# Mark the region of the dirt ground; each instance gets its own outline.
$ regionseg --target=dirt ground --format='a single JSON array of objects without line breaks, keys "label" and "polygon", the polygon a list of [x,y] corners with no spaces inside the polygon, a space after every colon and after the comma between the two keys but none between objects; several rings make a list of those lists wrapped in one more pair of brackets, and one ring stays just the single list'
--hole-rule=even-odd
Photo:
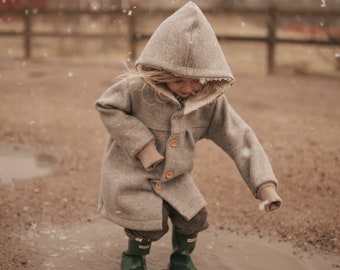
[{"label": "dirt ground", "polygon": [[[279,193],[283,200],[282,209],[272,213],[266,213],[258,209],[259,201],[254,199],[239,175],[232,160],[208,140],[198,143],[196,165],[193,173],[196,181],[208,203],[210,229],[217,235],[238,235],[244,238],[268,239],[272,242],[292,245],[292,256],[306,254],[311,257],[324,256],[333,258],[329,269],[340,268],[339,236],[340,228],[340,183],[339,179],[340,165],[340,139],[339,134],[340,102],[340,79],[333,77],[301,76],[284,74],[272,76],[245,74],[234,70],[238,80],[227,95],[236,110],[256,132],[269,156],[280,184]],[[50,175],[46,176],[14,181],[0,185],[0,269],[77,269],[72,267],[41,267],[46,259],[46,254],[51,251],[50,258],[61,261],[48,243],[56,239],[62,240],[78,233],[86,251],[96,240],[93,236],[104,228],[98,225],[102,219],[96,211],[101,158],[107,139],[107,135],[93,106],[94,102],[104,90],[112,84],[113,78],[121,72],[121,64],[46,62],[0,59],[0,143],[28,145],[55,157],[58,161]],[[86,225],[90,231],[78,232]],[[232,266],[221,269],[242,269]],[[68,230],[70,235],[57,233]],[[82,269],[100,269],[89,266]],[[103,254],[108,261],[110,254]],[[108,231],[107,237],[113,237]],[[265,256],[258,260],[267,260]]]}]

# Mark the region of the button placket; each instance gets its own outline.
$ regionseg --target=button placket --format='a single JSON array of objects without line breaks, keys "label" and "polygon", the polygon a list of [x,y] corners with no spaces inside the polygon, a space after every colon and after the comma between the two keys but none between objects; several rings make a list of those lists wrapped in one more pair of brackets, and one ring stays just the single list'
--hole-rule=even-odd
[{"label": "button placket", "polygon": [[[174,148],[178,147],[179,143],[179,139],[177,138],[175,134],[177,133],[180,128],[181,124],[180,122],[177,122],[183,118],[183,116],[182,112],[178,112],[174,114],[173,113],[172,120],[173,118],[171,132],[173,137],[168,141],[168,146],[172,147],[170,148]],[[175,176],[175,175],[174,171],[170,169],[165,171],[165,175],[164,176],[166,180],[170,180],[174,178]]]}]

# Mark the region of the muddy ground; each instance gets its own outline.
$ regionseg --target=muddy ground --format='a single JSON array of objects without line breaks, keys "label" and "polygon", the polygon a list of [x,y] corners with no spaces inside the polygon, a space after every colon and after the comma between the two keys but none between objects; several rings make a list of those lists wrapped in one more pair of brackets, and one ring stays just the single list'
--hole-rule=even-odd
[{"label": "muddy ground", "polygon": [[[197,183],[208,203],[210,229],[216,234],[235,235],[293,245],[292,255],[306,254],[311,257],[318,256],[332,257],[331,269],[340,268],[339,256],[340,206],[340,155],[339,119],[340,115],[340,79],[333,77],[301,76],[284,74],[272,76],[245,74],[236,70],[237,83],[227,94],[232,105],[256,132],[269,156],[280,184],[279,191],[283,201],[282,209],[272,213],[266,213],[258,209],[259,202],[254,199],[239,175],[232,160],[208,140],[198,143],[196,166],[193,173]],[[58,254],[48,252],[54,250],[44,236],[48,235],[49,241],[72,238],[79,227],[91,230],[79,233],[85,252],[96,240],[95,236],[101,229],[102,218],[96,213],[100,166],[107,135],[93,106],[94,101],[113,82],[113,78],[121,72],[121,63],[111,64],[46,62],[1,59],[0,64],[0,143],[21,144],[43,151],[48,158],[54,157],[57,162],[52,173],[47,176],[14,181],[0,185],[0,269],[49,269],[46,264],[46,254],[58,261]],[[76,269],[70,265],[61,267],[49,267],[56,269]],[[74,228],[71,235],[57,233]],[[82,269],[100,269],[88,265]],[[111,261],[110,254],[104,254],[105,259]],[[115,261],[120,254],[115,254]]]}]

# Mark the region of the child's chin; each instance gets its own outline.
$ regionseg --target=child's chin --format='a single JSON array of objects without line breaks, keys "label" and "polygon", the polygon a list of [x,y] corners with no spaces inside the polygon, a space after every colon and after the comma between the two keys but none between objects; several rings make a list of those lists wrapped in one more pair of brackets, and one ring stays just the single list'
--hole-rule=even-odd
[{"label": "child's chin", "polygon": [[186,98],[190,96],[191,94],[192,93],[187,94],[183,94],[179,93],[178,96],[180,96],[182,98]]}]

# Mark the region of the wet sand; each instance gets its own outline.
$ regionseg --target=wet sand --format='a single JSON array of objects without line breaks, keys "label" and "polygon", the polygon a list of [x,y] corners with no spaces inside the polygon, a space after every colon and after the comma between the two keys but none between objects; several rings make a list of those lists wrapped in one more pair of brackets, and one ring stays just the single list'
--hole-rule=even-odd
[{"label": "wet sand", "polygon": [[[208,229],[199,235],[197,246],[192,256],[197,269],[252,270],[323,270],[335,268],[340,265],[340,259],[318,255],[309,256],[302,253],[296,254],[290,244],[272,241],[254,236],[242,236],[232,233]],[[99,219],[79,226],[74,226],[66,229],[44,228],[37,227],[32,229],[30,233],[31,242],[45,258],[35,269],[42,270],[55,269],[94,270],[98,269],[116,270],[120,269],[120,254],[127,244],[127,240],[122,229],[114,224],[99,217]],[[150,270],[166,270],[171,248],[171,233],[169,232],[160,240],[152,244],[151,253],[146,258]]]}]

